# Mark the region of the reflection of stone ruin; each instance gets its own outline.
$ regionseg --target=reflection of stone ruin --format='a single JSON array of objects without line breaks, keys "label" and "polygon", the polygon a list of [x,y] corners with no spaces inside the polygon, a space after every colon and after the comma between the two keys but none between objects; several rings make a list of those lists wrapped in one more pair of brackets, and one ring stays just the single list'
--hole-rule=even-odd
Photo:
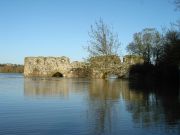
[{"label": "reflection of stone ruin", "polygon": [[24,81],[24,94],[27,96],[56,96],[67,97],[69,93],[69,90],[71,86],[69,86],[66,79],[62,79],[57,81],[57,80],[44,79],[38,78],[26,78]]},{"label": "reflection of stone ruin", "polygon": [[126,56],[123,58],[123,62],[121,62],[120,58],[117,56],[111,55],[113,56],[104,56],[92,57],[87,63],[83,62],[78,62],[76,61],[71,63],[69,58],[67,57],[29,57],[25,58],[25,62],[24,73],[25,77],[33,77],[31,76],[40,77],[65,77],[69,78],[78,77],[103,78],[109,77],[107,76],[110,75],[116,75],[119,77],[128,77],[128,72],[131,65],[144,62],[142,58],[135,56]]},{"label": "reflection of stone ruin", "polygon": [[24,81],[24,95],[27,96],[32,96],[36,97],[40,96],[51,97],[51,96],[60,97],[58,96],[65,98],[69,96],[70,91],[76,93],[78,93],[84,91],[87,87],[88,84],[87,83],[83,83],[81,82],[86,82],[86,79],[82,78],[83,79],[65,78],[66,79],[56,78],[37,78],[33,77],[31,78],[25,78]]}]

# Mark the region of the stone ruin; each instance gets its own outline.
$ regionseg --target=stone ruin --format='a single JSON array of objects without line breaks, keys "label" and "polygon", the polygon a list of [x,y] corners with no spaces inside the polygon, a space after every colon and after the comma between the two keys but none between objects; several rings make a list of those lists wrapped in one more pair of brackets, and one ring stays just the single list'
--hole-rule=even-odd
[{"label": "stone ruin", "polygon": [[27,77],[69,77],[67,78],[76,77],[85,77],[87,76],[86,69],[86,64],[82,62],[77,62],[77,61],[70,63],[70,59],[68,57],[62,56],[64,57],[27,57],[25,58],[24,71],[24,76]]},{"label": "stone ruin", "polygon": [[123,58],[123,62],[122,63],[119,57],[114,55],[109,55],[111,56],[102,56],[94,57],[90,58],[88,62],[77,62],[79,61],[70,62],[69,58],[64,56],[60,57],[27,57],[25,58],[24,71],[24,76],[27,77],[56,77],[77,78],[83,78],[87,77],[92,78],[107,78],[108,75],[111,74],[117,75],[119,77],[123,77],[127,78],[128,76],[129,67],[134,64],[143,63],[144,61],[141,57],[137,56],[128,55]]}]

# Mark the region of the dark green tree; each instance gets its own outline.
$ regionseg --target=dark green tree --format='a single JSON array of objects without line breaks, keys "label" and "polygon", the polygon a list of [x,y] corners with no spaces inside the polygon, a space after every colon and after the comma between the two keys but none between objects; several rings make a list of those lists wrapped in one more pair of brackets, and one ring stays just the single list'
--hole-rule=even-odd
[{"label": "dark green tree", "polygon": [[156,62],[159,58],[161,46],[162,44],[161,45],[162,40],[161,35],[156,29],[152,28],[147,28],[145,29],[144,29],[140,32],[134,34],[133,39],[133,40],[127,47],[127,51],[131,54],[139,55],[140,56],[144,57],[146,63],[152,63],[150,62],[154,61]]},{"label": "dark green tree", "polygon": [[161,63],[164,63],[170,65],[176,65],[176,66],[180,65],[180,32],[177,30],[168,30],[165,35],[163,49],[162,49],[163,51],[161,57]]}]

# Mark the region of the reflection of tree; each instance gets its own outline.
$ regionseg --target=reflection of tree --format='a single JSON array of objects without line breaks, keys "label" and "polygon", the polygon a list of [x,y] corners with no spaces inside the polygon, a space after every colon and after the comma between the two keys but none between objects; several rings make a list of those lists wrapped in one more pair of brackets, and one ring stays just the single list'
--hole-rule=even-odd
[{"label": "reflection of tree", "polygon": [[156,99],[155,95],[153,94],[149,94],[151,95],[143,95],[145,96],[141,99],[140,100],[136,99],[138,101],[129,100],[131,101],[127,103],[127,110],[131,112],[132,112],[132,117],[135,123],[138,123],[143,125],[144,126],[150,126],[155,124],[161,120],[162,120],[161,116],[162,112],[162,108],[160,104]]},{"label": "reflection of tree", "polygon": [[120,96],[120,92],[119,85],[118,81],[112,80],[113,81],[107,80],[92,80],[89,86],[89,98],[90,111],[88,116],[90,121],[94,123],[92,128],[94,128],[92,134],[99,134],[106,133],[106,134],[111,132],[112,125],[117,119],[118,115],[117,108],[118,108],[116,102],[119,98]]},{"label": "reflection of tree", "polygon": [[[121,109],[119,105],[121,103],[125,103],[127,111],[131,113],[134,124],[139,127],[144,127],[149,128],[159,126],[170,126],[173,124],[177,125],[180,118],[180,104],[178,100],[178,94],[166,95],[162,94],[165,92],[160,92],[162,88],[153,88],[153,86],[144,87],[135,83],[132,86],[128,81],[116,80],[112,81],[108,80],[92,80],[89,85],[89,106],[88,119],[93,126],[91,126],[93,134],[112,134],[114,130],[118,130],[114,126],[121,124],[121,112],[120,114]],[[120,102],[124,100],[126,102]]]},{"label": "reflection of tree", "polygon": [[[167,123],[167,124],[172,125],[173,125],[177,124],[180,119],[180,100],[178,98],[179,93],[178,88],[172,87],[164,87],[160,89],[164,90],[163,91],[159,93],[158,94],[159,97],[162,102],[163,109],[165,114],[165,119]],[[165,91],[167,92],[162,92]]]},{"label": "reflection of tree", "polygon": [[115,80],[111,80],[95,79],[97,80],[92,80],[90,85],[89,88],[89,93],[91,98],[95,98],[100,100],[113,99],[111,100],[119,99],[120,93],[119,87],[119,83]]},{"label": "reflection of tree", "polygon": [[[139,126],[148,127],[154,127],[158,124],[164,126],[178,126],[180,118],[180,102],[178,98],[179,93],[169,93],[169,89],[173,89],[173,87],[167,88],[153,88],[152,86],[148,86],[136,85],[139,83],[133,83],[133,85],[127,81],[121,80],[98,80],[76,79],[54,78],[45,79],[41,78],[26,78],[24,81],[24,92],[25,96],[59,96],[66,97],[72,92],[77,93],[88,98],[87,101],[88,102],[87,115],[88,123],[90,123],[90,127],[92,132],[91,134],[113,134],[115,130],[118,130],[118,126],[124,124],[122,120],[124,116],[129,116],[120,112],[126,113],[129,112],[132,116],[134,123]],[[120,107],[126,107],[125,111]],[[170,90],[174,92],[176,90]],[[151,90],[154,89],[154,91]],[[167,91],[167,93],[164,92]]]},{"label": "reflection of tree", "polygon": [[[136,93],[140,93],[144,95],[138,99],[138,95],[135,102],[133,99],[130,99],[127,105],[127,110],[132,113],[132,116],[136,124],[137,123],[141,124],[144,126],[151,126],[160,123],[164,123],[163,119],[169,125],[176,124],[180,118],[180,104],[178,100],[178,93],[174,93],[173,95],[172,91],[174,92],[177,90],[171,90],[171,92],[166,92],[170,90],[166,87],[162,89],[161,87],[155,88],[157,87],[154,87],[154,91],[148,89],[153,86],[151,86],[141,87],[143,86],[135,83],[133,84],[135,85],[130,85],[130,91]],[[170,88],[173,89],[173,87]]]}]

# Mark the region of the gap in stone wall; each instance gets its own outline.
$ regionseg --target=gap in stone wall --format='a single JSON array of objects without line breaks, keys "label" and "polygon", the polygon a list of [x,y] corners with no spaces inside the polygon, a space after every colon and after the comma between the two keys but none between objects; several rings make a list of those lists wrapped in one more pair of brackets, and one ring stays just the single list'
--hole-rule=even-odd
[{"label": "gap in stone wall", "polygon": [[61,72],[56,72],[55,75],[54,73],[52,77],[63,77],[63,74],[59,73]]}]

